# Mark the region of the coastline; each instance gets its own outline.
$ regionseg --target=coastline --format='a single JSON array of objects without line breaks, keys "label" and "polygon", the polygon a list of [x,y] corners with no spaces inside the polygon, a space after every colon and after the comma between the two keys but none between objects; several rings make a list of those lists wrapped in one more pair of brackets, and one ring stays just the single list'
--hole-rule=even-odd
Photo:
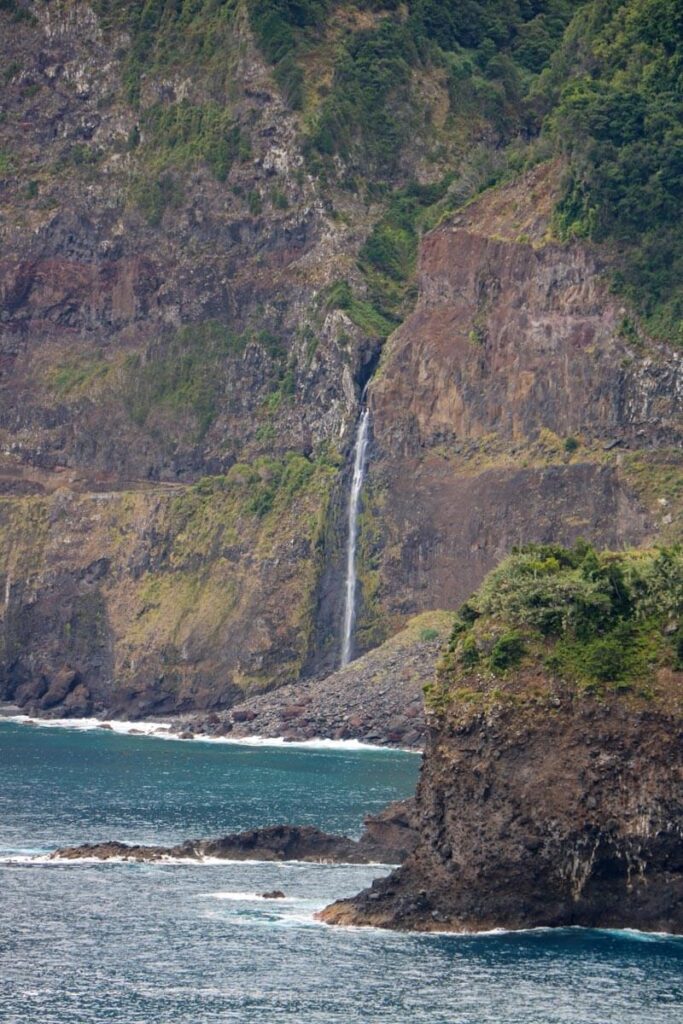
[{"label": "coastline", "polygon": [[297,739],[286,736],[263,736],[255,733],[236,736],[230,735],[213,735],[202,732],[195,732],[190,728],[192,721],[185,719],[179,721],[150,719],[136,720],[102,719],[94,717],[82,718],[51,718],[25,714],[14,705],[0,705],[0,725],[4,721],[41,728],[61,728],[76,731],[110,731],[116,734],[185,742],[189,741],[225,745],[261,747],[289,747],[297,749],[352,751],[397,751],[421,756],[421,749],[366,742],[352,738],[345,739],[322,736],[303,739]]}]

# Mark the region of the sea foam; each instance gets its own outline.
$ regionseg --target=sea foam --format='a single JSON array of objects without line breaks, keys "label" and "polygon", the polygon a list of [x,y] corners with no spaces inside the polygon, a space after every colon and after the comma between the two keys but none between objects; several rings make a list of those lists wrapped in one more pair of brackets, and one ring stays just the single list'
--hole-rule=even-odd
[{"label": "sea foam", "polygon": [[298,748],[319,750],[360,751],[364,750],[394,752],[398,749],[402,752],[420,755],[417,751],[400,748],[393,748],[367,743],[354,739],[315,738],[303,740],[289,740],[282,737],[265,737],[258,735],[242,737],[218,737],[196,734],[189,738],[180,735],[189,728],[186,723],[173,723],[166,721],[131,721],[111,719],[83,718],[64,718],[44,719],[22,714],[5,716],[0,720],[44,728],[59,728],[83,731],[103,730],[122,735],[135,735],[182,742],[196,742],[237,746]]}]

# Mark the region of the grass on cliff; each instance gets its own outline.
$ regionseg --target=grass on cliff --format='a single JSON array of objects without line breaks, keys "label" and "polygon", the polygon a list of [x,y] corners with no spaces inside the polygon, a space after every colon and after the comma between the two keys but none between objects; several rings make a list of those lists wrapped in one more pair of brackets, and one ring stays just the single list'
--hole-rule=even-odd
[{"label": "grass on cliff", "polygon": [[506,680],[542,672],[546,679],[562,681],[583,693],[634,692],[643,697],[654,696],[659,673],[683,673],[683,550],[680,546],[642,551],[600,552],[582,541],[570,550],[556,545],[530,545],[515,551],[488,575],[478,592],[460,609],[436,681],[427,694],[428,703],[437,708],[447,706],[454,700],[476,701],[484,694],[504,688]]},{"label": "grass on cliff", "polygon": [[[130,356],[124,368],[123,397],[128,414],[138,426],[155,429],[155,414],[172,413],[179,419],[189,416],[192,422],[183,428],[194,431],[195,441],[201,440],[214,421],[225,398],[230,363],[241,357],[248,345],[257,345],[263,354],[267,368],[271,405],[277,405],[294,392],[294,367],[288,366],[286,345],[279,334],[268,330],[236,332],[217,320],[207,320],[185,325],[170,335],[156,340],[144,353]],[[167,429],[167,420],[162,415],[163,429]]]}]

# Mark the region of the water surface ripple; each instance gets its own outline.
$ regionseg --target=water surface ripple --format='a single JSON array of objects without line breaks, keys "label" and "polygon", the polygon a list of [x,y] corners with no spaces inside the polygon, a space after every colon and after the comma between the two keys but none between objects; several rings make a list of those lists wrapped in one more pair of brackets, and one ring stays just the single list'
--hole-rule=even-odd
[{"label": "water surface ripple", "polygon": [[[391,1024],[673,1024],[683,1019],[683,939],[581,929],[478,936],[426,936],[328,928],[313,921],[313,912],[334,898],[357,891],[378,872],[374,868],[288,864],[153,865],[31,862],[26,851],[43,851],[59,843],[124,834],[131,838],[165,842],[290,817],[331,828],[356,830],[365,811],[413,788],[418,761],[409,755],[382,751],[317,751],[182,744],[97,733],[71,733],[2,724],[0,738],[0,1020],[13,1024],[194,1024],[198,1022]],[[284,901],[264,901],[258,894],[277,887],[287,893]]]}]

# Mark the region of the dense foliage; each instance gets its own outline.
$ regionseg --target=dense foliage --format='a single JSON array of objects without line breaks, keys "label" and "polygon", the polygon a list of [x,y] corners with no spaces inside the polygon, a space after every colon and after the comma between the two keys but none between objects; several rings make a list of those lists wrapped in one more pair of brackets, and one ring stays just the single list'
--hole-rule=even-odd
[{"label": "dense foliage", "polygon": [[569,0],[539,0],[530,3],[499,0],[478,3],[455,0],[413,0],[406,6],[390,3],[380,5],[383,12],[374,27],[355,32],[345,41],[335,67],[332,89],[322,105],[310,143],[322,156],[338,153],[354,166],[369,170],[380,180],[391,179],[396,171],[402,147],[408,142],[419,114],[410,84],[430,67],[443,67],[448,77],[452,111],[457,114],[470,111],[475,119],[483,116],[503,138],[510,138],[523,125],[522,99],[532,73],[542,70],[557,45],[577,3]]},{"label": "dense foliage", "polygon": [[[582,235],[619,244],[624,250],[622,268],[614,283],[645,312],[652,332],[683,343],[683,246],[680,228],[683,206],[683,6],[676,0],[602,0],[582,10],[565,45],[578,61],[579,69],[561,89],[557,106],[550,119],[559,143],[569,157],[570,176],[558,212],[558,223],[563,235]],[[558,54],[556,75],[563,75],[567,53]]]},{"label": "dense foliage", "polygon": [[454,685],[472,672],[497,675],[522,664],[542,660],[548,673],[593,691],[607,685],[627,691],[637,684],[645,695],[660,666],[683,672],[683,552],[679,547],[621,553],[599,552],[582,541],[571,550],[554,545],[533,545],[517,550],[490,573],[475,596],[461,608],[454,627],[442,674]]},{"label": "dense foliage", "polygon": [[[374,26],[348,33],[341,42],[329,91],[315,115],[309,139],[313,170],[326,174],[331,158],[341,156],[347,169],[381,183],[399,177],[402,151],[421,124],[414,82],[430,68],[439,67],[447,73],[452,116],[487,125],[500,146],[519,135],[529,139],[542,130],[567,158],[568,177],[555,219],[561,237],[582,236],[609,242],[620,252],[613,284],[644,314],[648,329],[657,336],[683,343],[683,244],[679,229],[683,191],[683,139],[681,57],[683,10],[678,0],[598,0],[583,3],[566,0],[443,0],[412,0],[407,4],[366,2],[348,6],[375,11]],[[297,59],[319,36],[336,4],[329,0],[279,0],[274,4],[250,0],[252,21],[262,45],[294,106],[303,106],[303,78]],[[382,239],[376,236],[368,248],[384,247],[383,263],[408,265],[411,243],[401,224],[396,231],[384,225]]]},{"label": "dense foliage", "polygon": [[[415,247],[425,201],[409,191],[414,162],[409,152],[416,137],[436,172],[448,178],[451,206],[520,166],[519,149],[542,135],[546,155],[554,150],[564,155],[567,177],[554,222],[560,238],[587,237],[610,246],[616,257],[613,285],[639,309],[651,334],[683,344],[683,243],[679,229],[683,191],[683,91],[682,66],[683,8],[678,0],[337,0],[145,0],[144,4],[96,0],[95,8],[105,23],[128,33],[123,81],[128,100],[142,111],[131,148],[141,140],[140,157],[148,171],[134,196],[152,224],[178,200],[170,170],[199,160],[224,181],[235,160],[250,158],[248,136],[241,137],[230,110],[233,64],[240,45],[236,17],[243,12],[288,104],[302,113],[301,126],[310,170],[323,181],[329,177],[384,203],[387,211],[360,255],[373,306],[389,320],[402,316],[413,273]],[[204,103],[141,104],[144,77],[178,71],[201,74]],[[437,127],[430,124],[433,112],[419,90],[430,75],[446,86],[449,110]],[[500,158],[506,147],[515,147],[512,160]]]}]

